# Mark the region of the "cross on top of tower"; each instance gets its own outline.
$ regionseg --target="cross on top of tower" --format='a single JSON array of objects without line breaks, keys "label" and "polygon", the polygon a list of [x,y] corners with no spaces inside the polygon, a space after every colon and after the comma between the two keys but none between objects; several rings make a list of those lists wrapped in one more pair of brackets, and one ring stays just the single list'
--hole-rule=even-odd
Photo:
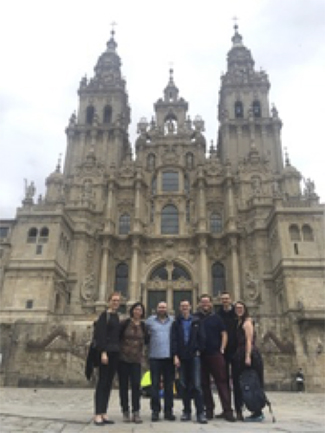
[{"label": "cross on top of tower", "polygon": [[117,24],[115,21],[112,21],[110,24],[112,29],[111,31],[111,35],[114,36],[115,32],[115,30],[114,29]]}]

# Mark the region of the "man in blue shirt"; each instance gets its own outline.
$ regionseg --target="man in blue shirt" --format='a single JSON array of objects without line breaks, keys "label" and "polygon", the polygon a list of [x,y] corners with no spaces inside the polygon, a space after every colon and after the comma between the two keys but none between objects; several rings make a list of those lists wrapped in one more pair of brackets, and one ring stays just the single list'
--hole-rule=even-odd
[{"label": "man in blue shirt", "polygon": [[174,372],[174,367],[171,352],[171,328],[173,321],[173,317],[168,316],[167,311],[167,306],[166,302],[159,302],[157,306],[157,315],[150,316],[146,322],[150,335],[149,352],[149,356],[151,379],[152,384],[151,391],[151,399],[152,421],[155,422],[159,420],[159,415],[161,408],[159,393],[161,376],[163,377],[164,389],[164,419],[171,421],[175,421],[176,417],[173,413],[173,394]]},{"label": "man in blue shirt", "polygon": [[215,382],[219,396],[220,401],[222,408],[223,418],[228,421],[232,422],[236,421],[231,406],[231,395],[229,390],[225,359],[224,355],[227,344],[227,333],[225,325],[219,315],[214,313],[213,308],[212,299],[208,293],[200,296],[199,310],[197,316],[202,322],[206,338],[206,346],[201,356],[202,387],[207,419],[212,419],[214,416],[214,408],[215,406],[211,390],[210,379],[210,374]]},{"label": "man in blue shirt", "polygon": [[182,392],[183,408],[183,414],[180,421],[187,421],[191,420],[191,398],[193,394],[196,410],[196,418],[199,423],[206,424],[207,420],[204,411],[203,398],[201,386],[201,373],[200,356],[205,344],[205,338],[203,328],[199,319],[191,315],[191,306],[189,300],[182,300],[180,303],[180,314],[176,319],[172,326],[172,354],[174,358],[174,363],[176,367],[180,369],[180,380]]}]

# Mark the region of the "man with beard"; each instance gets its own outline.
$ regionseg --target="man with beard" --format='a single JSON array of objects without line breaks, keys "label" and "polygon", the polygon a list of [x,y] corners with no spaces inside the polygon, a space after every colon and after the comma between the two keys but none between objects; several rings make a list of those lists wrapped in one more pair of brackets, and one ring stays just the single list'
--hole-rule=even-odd
[{"label": "man with beard", "polygon": [[[228,292],[223,292],[221,295],[221,300],[222,304],[218,311],[218,313],[222,319],[225,325],[228,337],[228,340],[224,355],[226,363],[227,380],[230,393],[231,393],[230,377],[233,377],[234,367],[234,357],[236,350],[236,339],[237,323],[237,319],[234,307],[233,307],[230,295]],[[223,412],[216,416],[216,418],[224,418],[224,414]],[[235,387],[234,392],[235,394]]]},{"label": "man with beard", "polygon": [[215,406],[211,390],[210,379],[210,375],[212,376],[216,385],[220,401],[222,407],[223,417],[226,421],[234,422],[235,420],[231,406],[231,396],[228,384],[225,359],[224,355],[227,344],[227,333],[225,325],[222,319],[213,310],[212,298],[209,294],[200,295],[199,309],[197,315],[202,321],[206,337],[206,345],[205,349],[201,355],[201,363],[202,385],[206,414],[207,419],[212,419],[214,415],[214,408]]},{"label": "man with beard", "polygon": [[152,384],[151,391],[151,398],[152,422],[159,421],[159,415],[161,408],[159,392],[160,388],[161,377],[163,378],[164,390],[164,420],[175,421],[176,417],[173,413],[173,394],[174,372],[174,366],[171,354],[171,327],[174,319],[167,314],[167,306],[166,302],[159,302],[157,306],[157,315],[150,316],[146,322],[150,335],[149,352],[149,356],[151,379]]}]

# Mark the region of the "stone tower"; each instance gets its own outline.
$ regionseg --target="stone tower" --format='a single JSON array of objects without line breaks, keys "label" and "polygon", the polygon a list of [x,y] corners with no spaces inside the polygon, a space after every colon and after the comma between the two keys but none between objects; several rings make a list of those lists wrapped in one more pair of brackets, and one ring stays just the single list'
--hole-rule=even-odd
[{"label": "stone tower", "polygon": [[0,280],[2,346],[3,360],[0,372],[1,381],[8,385],[31,385],[46,384],[85,385],[83,371],[86,349],[91,335],[93,319],[106,307],[107,295],[117,289],[122,295],[121,314],[126,313],[129,305],[138,300],[142,300],[151,314],[159,300],[167,300],[170,312],[176,313],[180,299],[188,298],[195,309],[199,294],[210,292],[216,307],[220,302],[220,295],[226,288],[234,300],[243,299],[255,321],[259,346],[264,354],[267,385],[275,389],[291,389],[291,376],[298,366],[304,368],[309,389],[324,389],[324,275],[324,205],[320,204],[312,181],[306,178],[301,191],[302,175],[291,164],[287,153],[283,161],[280,134],[282,124],[275,107],[270,108],[268,98],[270,83],[265,71],[255,71],[253,58],[235,26],[226,74],[222,75],[218,109],[219,128],[217,146],[207,146],[202,117],[190,115],[188,102],[181,96],[171,69],[161,97],[155,102],[152,120],[141,118],[138,124],[138,135],[132,148],[129,142],[130,109],[113,31],[104,53],[99,58],[92,79],[83,78],[80,84],[78,114],[72,114],[67,130],[67,148],[63,173],[60,160],[55,170],[46,180],[46,195],[35,200],[35,185],[26,183],[25,197],[15,219],[0,222],[1,243]]}]

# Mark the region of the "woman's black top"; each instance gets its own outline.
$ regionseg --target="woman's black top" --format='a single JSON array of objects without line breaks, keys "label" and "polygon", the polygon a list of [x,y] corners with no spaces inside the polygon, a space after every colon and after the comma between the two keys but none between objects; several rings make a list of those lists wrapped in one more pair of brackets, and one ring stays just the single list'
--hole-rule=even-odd
[{"label": "woman's black top", "polygon": [[104,311],[99,317],[96,326],[96,330],[95,335],[96,345],[97,349],[101,352],[119,352],[119,342],[120,326],[119,317],[117,313],[110,312]]}]

